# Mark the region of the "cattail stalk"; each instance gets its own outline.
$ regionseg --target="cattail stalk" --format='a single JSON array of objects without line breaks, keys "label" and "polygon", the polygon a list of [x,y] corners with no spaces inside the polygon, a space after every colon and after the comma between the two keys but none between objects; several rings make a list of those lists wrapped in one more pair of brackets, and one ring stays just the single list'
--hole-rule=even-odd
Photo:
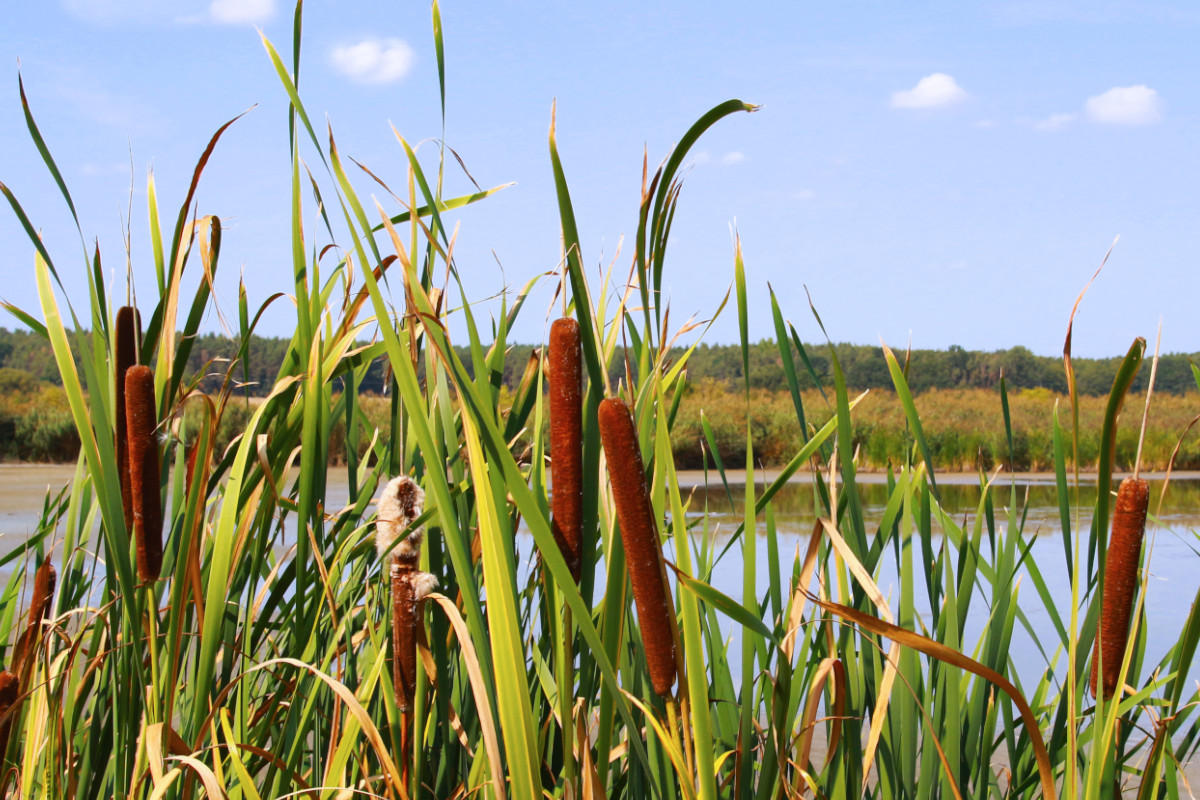
[{"label": "cattail stalk", "polygon": [[[1118,681],[1129,633],[1129,626],[1133,600],[1137,585],[1137,573],[1148,508],[1149,494],[1147,481],[1130,477],[1121,481],[1113,515],[1111,536],[1106,559],[1101,614],[1091,673],[1091,691],[1095,697],[1099,688],[1103,688],[1103,697],[1107,699],[1118,693]],[[1102,663],[1103,675],[1098,674]]]},{"label": "cattail stalk", "polygon": [[553,534],[576,582],[580,579],[582,549],[583,461],[582,454],[581,345],[579,324],[574,318],[562,317],[551,324],[549,348],[550,381],[549,385],[550,429],[553,487],[551,498]]},{"label": "cattail stalk", "polygon": [[140,319],[135,308],[124,306],[117,311],[114,379],[116,391],[115,405],[116,417],[116,454],[126,528],[131,530],[133,522],[133,497],[130,484],[127,432],[126,395],[125,379],[127,370],[137,364],[137,343],[140,336]]},{"label": "cattail stalk", "polygon": [[622,400],[609,398],[601,402],[598,411],[599,430],[606,458],[627,565],[632,585],[649,673],[654,690],[662,698],[669,699],[677,677],[675,649],[661,547],[644,477],[644,468],[630,410]]},{"label": "cattail stalk", "polygon": [[157,580],[161,572],[163,515],[161,506],[159,452],[156,436],[157,418],[153,372],[148,366],[139,365],[130,368],[126,373],[126,412],[127,416],[130,486],[133,503],[133,516],[139,577],[144,584]]},{"label": "cattail stalk", "polygon": [[397,706],[404,713],[411,711],[416,685],[417,643],[421,621],[419,602],[438,584],[433,575],[419,571],[419,564],[423,532],[420,528],[412,529],[404,539],[398,539],[423,513],[424,494],[416,482],[404,475],[389,481],[379,499],[376,539],[377,550],[382,557],[390,554],[389,574],[392,604],[393,679]]}]

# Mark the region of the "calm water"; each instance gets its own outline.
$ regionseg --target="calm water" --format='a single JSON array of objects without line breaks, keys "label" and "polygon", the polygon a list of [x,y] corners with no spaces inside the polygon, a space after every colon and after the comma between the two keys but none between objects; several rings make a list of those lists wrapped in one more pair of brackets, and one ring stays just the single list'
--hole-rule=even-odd
[{"label": "calm water", "polygon": [[[1148,594],[1149,638],[1148,660],[1157,661],[1175,641],[1200,583],[1200,540],[1194,532],[1200,530],[1200,479],[1194,475],[1172,479],[1158,524],[1148,526],[1146,544],[1152,545]],[[1052,479],[1036,476],[1018,477],[1020,504],[1028,507],[1024,532],[1035,540],[1030,553],[1048,582],[1052,600],[1066,623],[1071,608],[1057,498]],[[0,465],[0,553],[8,552],[36,528],[46,491],[56,492],[73,478],[74,467]],[[793,558],[806,547],[815,520],[812,485],[804,481],[787,486],[773,501],[783,573],[790,575]],[[688,513],[700,513],[706,506],[719,548],[742,521],[743,486],[732,486],[733,506],[719,484],[710,488],[697,487]],[[981,492],[975,479],[947,476],[940,484],[943,505],[959,524],[973,524]],[[1055,640],[1049,617],[1025,568],[1019,572],[1019,602],[1046,648]],[[1023,630],[1016,632],[1013,650],[1021,677],[1032,680],[1046,668],[1046,661]],[[715,587],[738,600],[742,590],[740,545],[734,545],[712,578]],[[886,486],[873,476],[865,476],[861,487],[869,533],[876,529],[886,502]],[[898,601],[899,581],[890,552],[883,559],[876,582],[893,606]],[[760,597],[768,589],[766,523],[760,518],[756,545]],[[975,600],[968,620],[967,643],[973,646],[988,616],[987,597]],[[328,509],[343,507],[348,497],[343,469],[330,472]],[[993,486],[997,528],[1005,526],[1009,481],[1003,475]],[[1090,509],[1095,499],[1094,477],[1083,475],[1079,495],[1081,508]],[[528,533],[519,535],[518,552],[528,562],[535,548]],[[1152,514],[1163,483],[1150,476]],[[923,577],[915,576],[918,598],[923,594]],[[1079,521],[1085,530],[1090,521],[1085,515]],[[928,615],[928,606],[917,610]],[[914,552],[919,562],[919,544]]]}]

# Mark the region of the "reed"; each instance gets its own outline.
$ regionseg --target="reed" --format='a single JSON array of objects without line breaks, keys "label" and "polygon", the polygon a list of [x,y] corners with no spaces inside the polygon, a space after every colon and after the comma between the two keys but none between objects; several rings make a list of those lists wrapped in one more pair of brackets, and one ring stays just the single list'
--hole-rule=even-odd
[{"label": "reed", "polygon": [[646,486],[643,462],[631,413],[624,401],[616,398],[607,398],[599,404],[598,426],[605,454],[625,555],[626,566],[632,585],[648,670],[654,690],[661,698],[670,699],[677,676],[677,665],[670,609],[658,531]]},{"label": "reed", "polygon": [[[152,177],[146,187],[151,248],[129,259],[158,273],[137,276],[148,321],[143,354],[157,365],[127,371],[128,440],[133,500],[162,497],[163,559],[175,568],[147,587],[137,580],[148,559],[130,545],[107,393],[109,341],[66,328],[61,287],[86,286],[92,333],[109,329],[109,287],[92,259],[69,267],[20,210],[42,303],[38,319],[53,350],[81,457],[69,491],[48,497],[37,530],[0,559],[14,566],[3,595],[12,599],[51,541],[60,553],[54,636],[43,635],[33,682],[9,695],[12,734],[23,750],[0,778],[0,791],[37,799],[346,796],[433,798],[910,798],[989,797],[1104,800],[1116,775],[1146,798],[1187,796],[1180,769],[1200,743],[1200,699],[1190,679],[1200,634],[1200,601],[1185,619],[1146,619],[1177,633],[1165,654],[1131,643],[1125,682],[1138,692],[1093,710],[1085,670],[1102,604],[1083,502],[1070,490],[1068,451],[1086,464],[1088,436],[1122,449],[1115,403],[1100,417],[1081,405],[1065,434],[1049,400],[1000,394],[911,394],[904,368],[890,356],[894,395],[853,400],[831,345],[824,393],[799,391],[812,362],[773,297],[771,307],[788,395],[729,398],[687,383],[692,348],[672,352],[665,305],[672,224],[689,150],[718,120],[753,107],[729,100],[701,116],[657,170],[646,169],[629,290],[611,268],[592,288],[552,128],[550,149],[572,305],[587,377],[581,391],[583,564],[578,585],[559,537],[570,514],[555,507],[541,456],[550,451],[563,497],[563,450],[550,428],[567,418],[540,387],[567,388],[554,325],[547,359],[516,358],[509,338],[540,279],[481,308],[453,265],[454,216],[477,213],[495,188],[447,198],[451,160],[399,141],[405,167],[376,206],[363,200],[391,176],[355,171],[301,101],[299,58],[263,43],[290,107],[290,282],[271,291],[291,297],[296,330],[260,403],[206,403],[190,492],[177,445],[154,442],[156,421],[185,418],[188,349],[217,304],[209,288],[220,283],[220,220],[193,191],[224,127],[219,129],[165,226]],[[1021,463],[1022,452],[1053,452],[1065,562],[1032,540],[1034,514],[1017,486],[981,478],[975,513],[950,513],[941,469],[974,462],[977,439],[939,447],[932,424],[969,401],[989,420],[986,442],[996,462]],[[887,501],[869,502],[857,474],[870,455],[863,432],[886,424]],[[707,443],[697,460],[719,492],[682,492],[671,445],[680,435]],[[779,494],[798,471],[812,469],[803,508],[821,519],[811,532],[797,531]],[[733,265],[743,365],[749,361],[749,292],[740,253]],[[248,343],[263,312],[239,285],[236,339]],[[383,357],[391,373],[389,398],[363,397],[371,362]],[[603,400],[605,376],[620,363],[623,400]],[[0,606],[0,636],[16,636],[27,620]],[[25,118],[58,187],[64,186],[27,106]],[[1138,353],[1130,354],[1112,397],[1127,395]],[[228,388],[254,370],[240,360],[223,368]],[[760,414],[768,412],[774,446],[760,449]],[[742,452],[744,479],[716,456]],[[441,79],[442,28],[435,1],[433,29]],[[443,588],[425,617],[421,599],[437,580]],[[672,579],[666,581],[662,536],[670,536]],[[1101,492],[1091,517],[1106,521],[1108,492]],[[346,452],[346,469],[326,470],[334,450]],[[1059,602],[1064,581],[1073,588],[1069,618]],[[505,393],[498,377],[517,372],[521,385]],[[977,427],[974,417],[946,421],[957,432]],[[1045,671],[1016,673],[1044,653]],[[170,455],[178,472],[145,462]],[[299,6],[290,42],[303,39]]]},{"label": "reed", "polygon": [[580,579],[582,547],[583,478],[582,401],[582,350],[578,321],[564,316],[551,324],[548,353],[549,381],[550,449],[553,482],[552,503],[552,530],[576,582]]},{"label": "reed", "polygon": [[1148,510],[1149,492],[1147,481],[1128,476],[1120,484],[1113,513],[1111,537],[1108,547],[1103,583],[1103,595],[1099,629],[1095,644],[1090,683],[1093,696],[1102,688],[1104,698],[1109,699],[1118,693],[1119,681],[1124,655],[1128,646],[1130,617],[1138,583],[1137,576]]},{"label": "reed", "polygon": [[157,421],[154,375],[150,367],[139,365],[130,368],[126,373],[126,409],[128,430],[129,472],[129,484],[132,497],[133,516],[139,578],[144,584],[158,579],[161,572],[163,553],[162,537],[163,515],[160,488],[160,467],[158,443],[156,435]]},{"label": "reed", "polygon": [[114,377],[115,391],[115,439],[118,471],[124,513],[127,529],[133,529],[133,496],[130,484],[129,461],[127,436],[126,371],[137,364],[137,347],[140,340],[140,317],[134,307],[122,306],[116,314],[116,337]]},{"label": "reed", "polygon": [[194,477],[200,441],[196,440],[187,449],[185,472],[185,494],[190,495]]}]

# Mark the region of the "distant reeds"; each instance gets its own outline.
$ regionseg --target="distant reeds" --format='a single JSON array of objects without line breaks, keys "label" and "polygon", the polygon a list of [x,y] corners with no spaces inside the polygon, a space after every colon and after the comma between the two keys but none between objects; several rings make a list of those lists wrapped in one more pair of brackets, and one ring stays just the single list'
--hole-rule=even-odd
[{"label": "distant reeds", "polygon": [[665,699],[669,698],[677,677],[675,649],[663,562],[657,527],[646,487],[643,462],[630,409],[621,399],[609,398],[601,402],[598,411],[599,430],[606,458],[628,571],[631,580],[650,677],[655,692]]},{"label": "distant reeds", "polygon": [[159,453],[156,435],[157,417],[153,371],[148,366],[138,365],[130,368],[125,374],[130,486],[139,578],[144,584],[157,579],[161,573],[163,512],[161,503]]},{"label": "distant reeds", "polygon": [[406,476],[393,478],[386,486],[378,502],[376,545],[380,556],[390,555],[389,575],[392,604],[393,677],[397,707],[403,712],[411,711],[416,686],[417,644],[421,621],[419,601],[438,585],[433,575],[419,571],[419,566],[423,532],[422,528],[412,528],[404,539],[399,538],[423,513],[424,493],[414,480]]},{"label": "distant reeds", "polygon": [[576,319],[565,317],[554,321],[551,326],[549,344],[549,363],[550,449],[553,484],[551,499],[552,509],[552,531],[575,580],[579,581],[582,556],[582,511],[583,499],[582,412],[581,391],[582,379],[580,330]]},{"label": "distant reeds", "polygon": [[[1099,684],[1106,699],[1118,694],[1118,681],[1129,633],[1130,614],[1137,585],[1137,574],[1148,509],[1149,492],[1146,480],[1128,477],[1120,483],[1113,515],[1111,536],[1106,559],[1101,613],[1091,672],[1091,691],[1096,697]],[[1099,673],[1102,661],[1103,670],[1102,681]]]},{"label": "distant reeds", "polygon": [[115,403],[116,429],[116,452],[124,515],[127,529],[131,529],[133,522],[133,497],[130,485],[127,433],[126,388],[126,371],[137,364],[137,344],[140,337],[140,318],[135,308],[124,306],[118,310],[116,317],[116,335],[114,379],[116,391]]}]

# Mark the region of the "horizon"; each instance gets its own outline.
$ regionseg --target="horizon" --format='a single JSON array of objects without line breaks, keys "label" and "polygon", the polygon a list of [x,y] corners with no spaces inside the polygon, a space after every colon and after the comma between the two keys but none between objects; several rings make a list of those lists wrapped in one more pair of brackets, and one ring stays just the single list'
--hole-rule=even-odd
[{"label": "horizon", "polygon": [[[1147,8],[996,2],[972,10],[941,2],[900,9],[877,3],[832,11],[813,3],[728,15],[716,4],[546,10],[451,4],[441,7],[446,43],[446,139],[482,187],[516,184],[447,218],[462,223],[454,258],[474,303],[557,267],[560,255],[558,219],[546,142],[552,104],[557,98],[557,134],[594,292],[597,266],[611,263],[619,238],[634,233],[644,151],[653,169],[696,117],[731,96],[763,105],[756,114],[731,116],[709,131],[691,154],[664,275],[674,325],[713,314],[733,279],[734,225],[745,253],[752,341],[773,337],[767,283],[804,340],[824,339],[806,306],[805,286],[835,342],[920,349],[994,351],[1021,346],[1040,356],[1060,356],[1072,305],[1119,233],[1121,237],[1074,319],[1073,355],[1097,359],[1123,354],[1136,335],[1152,341],[1161,315],[1164,354],[1200,352],[1200,339],[1183,289],[1200,242],[1195,226],[1200,168],[1190,151],[1200,106],[1188,90],[1197,68],[1192,48],[1200,14],[1182,5]],[[219,142],[197,192],[199,213],[220,215],[225,226],[216,293],[225,310],[236,308],[236,277],[244,270],[252,309],[274,291],[289,289],[287,99],[261,45],[255,25],[290,62],[291,7],[278,1],[68,0],[45,8],[17,10],[0,47],[20,68],[32,113],[73,195],[88,249],[98,235],[107,276],[124,276],[121,218],[128,214],[139,295],[152,296],[145,200],[146,171],[153,165],[164,228],[174,218],[197,159],[216,127],[257,103]],[[326,113],[342,154],[357,159],[395,188],[404,185],[403,153],[388,123],[414,144],[442,132],[428,5],[342,7],[311,1],[306,10],[299,91],[318,129]],[[70,214],[28,134],[12,74],[9,94],[0,97],[0,133],[10,157],[0,174],[44,237],[64,280],[82,279],[82,255]],[[513,339],[543,342],[556,279],[547,277],[528,300]],[[5,210],[0,240],[14,259],[8,275],[30,274],[34,252],[11,210]],[[41,316],[30,279],[0,286],[0,298]],[[736,315],[728,308],[703,341],[718,346],[737,340]],[[285,302],[265,315],[262,335],[287,336]],[[395,214],[396,204],[361,172],[350,179]],[[446,197],[473,191],[451,157]],[[319,181],[325,178],[310,144],[300,152]],[[627,241],[613,274],[625,275],[631,251]],[[305,230],[317,233],[316,210],[308,198]],[[429,165],[436,142],[420,149]],[[211,315],[203,330],[220,331]]]}]

